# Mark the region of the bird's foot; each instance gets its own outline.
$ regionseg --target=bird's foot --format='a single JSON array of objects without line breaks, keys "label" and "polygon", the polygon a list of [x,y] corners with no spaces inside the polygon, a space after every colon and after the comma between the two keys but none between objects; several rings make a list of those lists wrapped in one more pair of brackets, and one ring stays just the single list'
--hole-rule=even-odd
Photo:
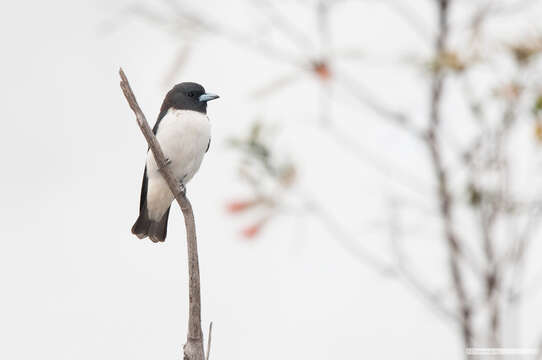
[{"label": "bird's foot", "polygon": [[172,161],[168,158],[165,159],[165,164],[164,166],[159,168],[160,169],[166,168],[167,167],[171,165]]},{"label": "bird's foot", "polygon": [[184,196],[186,196],[186,188],[183,182],[181,180],[179,183],[179,187],[180,193]]}]

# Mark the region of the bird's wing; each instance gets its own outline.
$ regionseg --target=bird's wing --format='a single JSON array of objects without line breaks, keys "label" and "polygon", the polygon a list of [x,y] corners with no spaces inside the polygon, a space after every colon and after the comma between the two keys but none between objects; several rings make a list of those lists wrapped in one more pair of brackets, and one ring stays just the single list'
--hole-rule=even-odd
[{"label": "bird's wing", "polygon": [[157,120],[153,128],[153,132],[156,136],[159,126],[159,125],[163,117],[166,115],[167,111],[168,110],[162,110],[159,115]]},{"label": "bird's wing", "polygon": [[146,201],[148,185],[148,179],[147,175],[146,166],[145,167],[144,174],[143,176],[141,192],[140,201],[140,211],[141,213],[144,209]]},{"label": "bird's wing", "polygon": [[167,113],[170,107],[168,103],[166,102],[167,96],[166,98],[162,104],[159,115],[155,124],[153,128],[153,132],[156,136],[158,129],[159,125],[161,121]]},{"label": "bird's wing", "polygon": [[[144,174],[143,176],[141,192],[140,199],[140,212],[143,211],[143,210],[146,205],[146,200],[148,188],[148,180],[146,166],[145,167]],[[153,128],[153,132],[156,136],[160,122],[162,119],[166,114],[168,109],[166,108],[164,104],[163,103],[161,111],[155,124]],[[148,151],[150,151],[150,148],[148,148]]]}]

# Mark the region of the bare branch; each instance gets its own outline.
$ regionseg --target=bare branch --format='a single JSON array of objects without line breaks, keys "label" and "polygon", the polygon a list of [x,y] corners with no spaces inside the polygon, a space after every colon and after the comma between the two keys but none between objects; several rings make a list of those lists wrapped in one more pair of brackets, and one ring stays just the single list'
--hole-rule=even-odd
[{"label": "bare branch", "polygon": [[463,320],[453,309],[448,309],[442,300],[442,296],[439,296],[439,291],[430,290],[418,277],[412,270],[405,253],[403,246],[401,246],[399,239],[401,234],[398,204],[393,200],[390,207],[390,222],[388,226],[390,233],[390,241],[393,253],[398,270],[399,278],[417,295],[437,314],[453,320],[461,325]]},{"label": "bare branch", "polygon": [[407,116],[400,112],[390,109],[375,98],[371,91],[358,82],[354,81],[352,76],[337,74],[336,73],[335,80],[338,85],[344,88],[347,92],[351,94],[363,105],[374,112],[377,115],[389,121],[394,125],[395,125],[417,138],[421,138],[421,132],[415,127]]},{"label": "bare branch", "polygon": [[[466,291],[465,282],[459,261],[463,251],[459,240],[453,226],[452,211],[453,203],[449,188],[448,177],[444,167],[438,136],[441,124],[441,105],[444,86],[444,74],[442,70],[436,70],[432,78],[430,124],[427,134],[427,143],[438,184],[438,196],[440,204],[440,212],[444,225],[444,236],[447,242],[450,271],[454,285],[462,321],[463,340],[466,347],[471,347],[473,338],[472,311]],[[446,43],[449,33],[448,17],[451,0],[438,0],[439,31],[435,45],[436,54],[442,54],[446,49]]]},{"label": "bare branch", "polygon": [[209,360],[210,356],[211,345],[212,333],[212,329],[213,323],[211,320],[209,327],[208,337],[207,350],[206,359],[204,360]]},{"label": "bare branch", "polygon": [[119,72],[121,79],[120,85],[131,109],[132,109],[136,117],[137,122],[150,148],[158,166],[160,172],[170,189],[181,209],[184,217],[187,238],[189,276],[189,319],[187,341],[184,347],[184,360],[204,360],[203,339],[201,324],[201,314],[200,281],[195,222],[191,204],[189,200],[181,190],[179,184],[167,164],[166,158],[139,105],[132,90],[125,74],[121,68]]},{"label": "bare branch", "polygon": [[529,216],[525,227],[519,236],[515,238],[510,247],[498,261],[498,266],[503,267],[508,266],[511,272],[510,279],[510,283],[507,295],[510,301],[516,301],[521,298],[522,299],[530,295],[534,295],[539,291],[542,278],[542,269],[534,277],[527,286],[520,288],[519,284],[521,284],[520,279],[521,271],[527,250],[536,232],[540,226],[540,219],[542,215],[540,211],[534,210]]},{"label": "bare branch", "polygon": [[320,206],[314,201],[307,197],[306,196],[305,203],[307,208],[313,215],[317,216],[320,221],[327,229],[332,236],[340,242],[340,245],[350,253],[356,256],[360,262],[367,266],[381,275],[388,276],[398,276],[395,267],[384,260],[374,255],[364,247],[360,245],[358,241],[352,236],[334,219]]},{"label": "bare branch", "polygon": [[513,15],[516,13],[528,10],[531,6],[537,3],[537,0],[518,0],[513,3],[499,6],[493,4],[493,1],[488,2],[488,14],[500,16],[498,15],[507,16]]},{"label": "bare branch", "polygon": [[292,42],[292,44],[298,48],[303,48],[312,53],[313,48],[311,39],[291,21],[276,7],[276,3],[268,0],[259,0],[254,2],[255,5],[259,6],[262,13],[267,16],[276,29],[282,32],[285,37]]},{"label": "bare branch", "polygon": [[185,67],[191,54],[192,50],[192,42],[186,42],[181,45],[178,49],[173,62],[170,67],[163,79],[164,86],[169,86],[173,81],[172,80],[176,77],[183,67]]},{"label": "bare branch", "polygon": [[395,246],[395,264],[380,258],[373,254],[367,249],[361,246],[358,240],[353,236],[338,222],[334,219],[320,206],[314,201],[307,197],[305,197],[306,205],[313,214],[318,217],[321,223],[326,226],[329,232],[349,253],[353,255],[364,265],[375,271],[379,275],[384,276],[397,281],[407,287],[412,293],[420,298],[422,302],[426,303],[436,315],[452,320],[453,324],[457,324],[462,327],[466,326],[464,318],[456,311],[447,307],[442,301],[438,291],[431,290],[419,279],[415,275],[408,267],[403,256],[402,250],[398,244]]},{"label": "bare branch", "polygon": [[409,7],[408,1],[398,0],[393,0],[389,1],[385,1],[398,15],[402,17],[405,21],[419,37],[425,41],[429,42],[431,39],[431,29],[426,23],[419,15],[416,11]]},{"label": "bare branch", "polygon": [[390,183],[397,185],[418,196],[416,203],[423,212],[429,215],[434,213],[434,209],[430,201],[431,199],[431,186],[421,179],[405,170],[399,168],[390,164],[383,158],[374,151],[372,151],[344,132],[338,130],[335,126],[332,125],[325,129],[327,134],[339,145],[350,151],[350,153],[369,165],[380,175]]},{"label": "bare branch", "polygon": [[261,39],[257,38],[251,34],[246,34],[236,29],[209,18],[209,15],[204,18],[184,9],[176,14],[181,21],[186,21],[198,27],[201,32],[212,34],[225,39],[233,43],[238,46],[248,48],[256,52],[279,61],[295,65],[297,66],[302,65],[303,62],[299,60],[299,57],[288,51],[277,48],[268,42]]}]

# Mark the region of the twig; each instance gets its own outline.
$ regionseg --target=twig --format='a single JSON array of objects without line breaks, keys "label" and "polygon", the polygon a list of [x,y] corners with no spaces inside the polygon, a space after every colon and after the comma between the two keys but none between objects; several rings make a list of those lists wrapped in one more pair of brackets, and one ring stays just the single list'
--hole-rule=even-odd
[{"label": "twig", "polygon": [[357,239],[349,233],[333,218],[325,211],[325,209],[314,201],[308,195],[302,195],[304,198],[305,206],[312,215],[319,219],[321,223],[335,239],[339,240],[340,245],[350,253],[356,256],[359,261],[373,270],[380,275],[392,277],[397,276],[396,270],[393,265],[373,254],[360,244]]},{"label": "twig", "polygon": [[437,291],[428,289],[420,279],[416,276],[414,272],[410,270],[411,265],[407,260],[404,250],[400,243],[401,231],[398,206],[395,200],[393,200],[390,207],[390,221],[388,225],[390,233],[390,242],[398,271],[401,280],[416,294],[437,314],[456,321],[461,325],[463,320],[453,309],[448,309],[442,300],[442,296],[439,296]]},{"label": "twig", "polygon": [[299,29],[295,23],[291,21],[285,16],[280,11],[276,6],[276,2],[267,0],[260,0],[253,3],[260,8],[262,15],[267,16],[274,27],[283,34],[286,39],[290,40],[293,45],[298,48],[304,48],[307,52],[312,52],[313,45],[311,39],[303,31]]},{"label": "twig", "polygon": [[181,209],[184,217],[187,237],[189,276],[189,319],[187,341],[183,348],[185,360],[204,360],[203,338],[201,326],[201,313],[200,282],[195,222],[191,204],[189,200],[181,190],[179,184],[167,164],[166,158],[141,109],[135,97],[125,74],[121,68],[119,72],[121,79],[120,85],[131,109],[132,109],[136,117],[137,122],[150,148],[158,166],[160,172],[170,189]]},{"label": "twig", "polygon": [[[331,4],[325,0],[319,0],[316,6],[316,13],[319,42],[319,61],[329,69],[333,68],[332,60],[337,57],[332,53],[332,39],[330,25],[330,12],[332,4]],[[333,88],[330,82],[325,80],[319,82],[320,104],[319,114],[320,118],[320,123],[323,125],[330,125],[331,123],[333,92]]]},{"label": "twig", "polygon": [[428,200],[431,194],[430,191],[431,187],[415,175],[409,173],[397,167],[393,169],[392,165],[385,159],[346,133],[339,131],[336,126],[332,125],[324,129],[326,134],[331,138],[339,145],[347,150],[353,155],[365,163],[370,165],[370,168],[380,175],[390,183],[399,186],[417,196],[416,202],[425,213],[430,214],[434,212],[431,204]]},{"label": "twig", "polygon": [[200,16],[196,12],[191,12],[186,9],[177,10],[177,15],[178,21],[185,21],[199,28],[197,29],[203,33],[212,34],[229,41],[235,44],[252,50],[267,57],[283,62],[298,65],[302,63],[294,53],[277,48],[267,41],[256,37],[251,33],[247,34],[228,25],[222,24],[218,21],[209,17],[209,13],[205,18]]},{"label": "twig", "polygon": [[[493,15],[498,15],[509,16],[512,14],[526,10],[528,10],[529,7],[537,2],[536,0],[519,0],[514,3],[506,5],[502,5],[499,7],[496,6],[492,8],[490,6],[488,9],[488,13],[491,13]],[[492,3],[490,0],[489,4],[492,5]]]},{"label": "twig", "polygon": [[418,14],[417,12],[410,8],[407,1],[403,2],[403,0],[394,0],[383,2],[388,5],[400,16],[401,16],[417,35],[425,41],[430,41],[432,35],[430,28]]},{"label": "twig", "polygon": [[212,329],[213,323],[211,320],[209,327],[208,338],[207,349],[206,360],[209,360],[210,354],[211,345],[212,333]]},{"label": "twig", "polygon": [[178,49],[173,61],[169,69],[163,79],[164,86],[168,86],[181,70],[187,63],[190,56],[193,48],[193,40],[190,42],[186,42],[182,43]]},{"label": "twig", "polygon": [[404,130],[416,138],[420,138],[422,135],[420,131],[414,125],[406,115],[400,112],[390,109],[375,98],[369,89],[358,82],[354,82],[353,77],[345,73],[343,68],[340,73],[336,73],[335,78],[336,84],[340,86],[356,99],[360,103],[384,119]]}]

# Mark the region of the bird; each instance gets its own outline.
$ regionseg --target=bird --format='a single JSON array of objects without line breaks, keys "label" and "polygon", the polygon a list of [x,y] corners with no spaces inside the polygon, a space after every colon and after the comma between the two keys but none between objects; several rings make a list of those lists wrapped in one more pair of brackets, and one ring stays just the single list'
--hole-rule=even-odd
[{"label": "bird", "polygon": [[[209,149],[211,141],[211,128],[209,119],[207,115],[207,102],[219,98],[219,96],[205,91],[204,87],[197,83],[191,82],[183,82],[174,86],[167,94],[161,106],[153,131],[162,149],[167,160],[167,164],[178,181],[181,191],[185,192],[187,184],[199,169],[204,156]],[[151,150],[148,149],[140,196],[139,216],[130,231],[140,239],[149,237],[152,242],[164,242],[167,235],[167,227],[170,208],[174,196],[160,172]]]}]

